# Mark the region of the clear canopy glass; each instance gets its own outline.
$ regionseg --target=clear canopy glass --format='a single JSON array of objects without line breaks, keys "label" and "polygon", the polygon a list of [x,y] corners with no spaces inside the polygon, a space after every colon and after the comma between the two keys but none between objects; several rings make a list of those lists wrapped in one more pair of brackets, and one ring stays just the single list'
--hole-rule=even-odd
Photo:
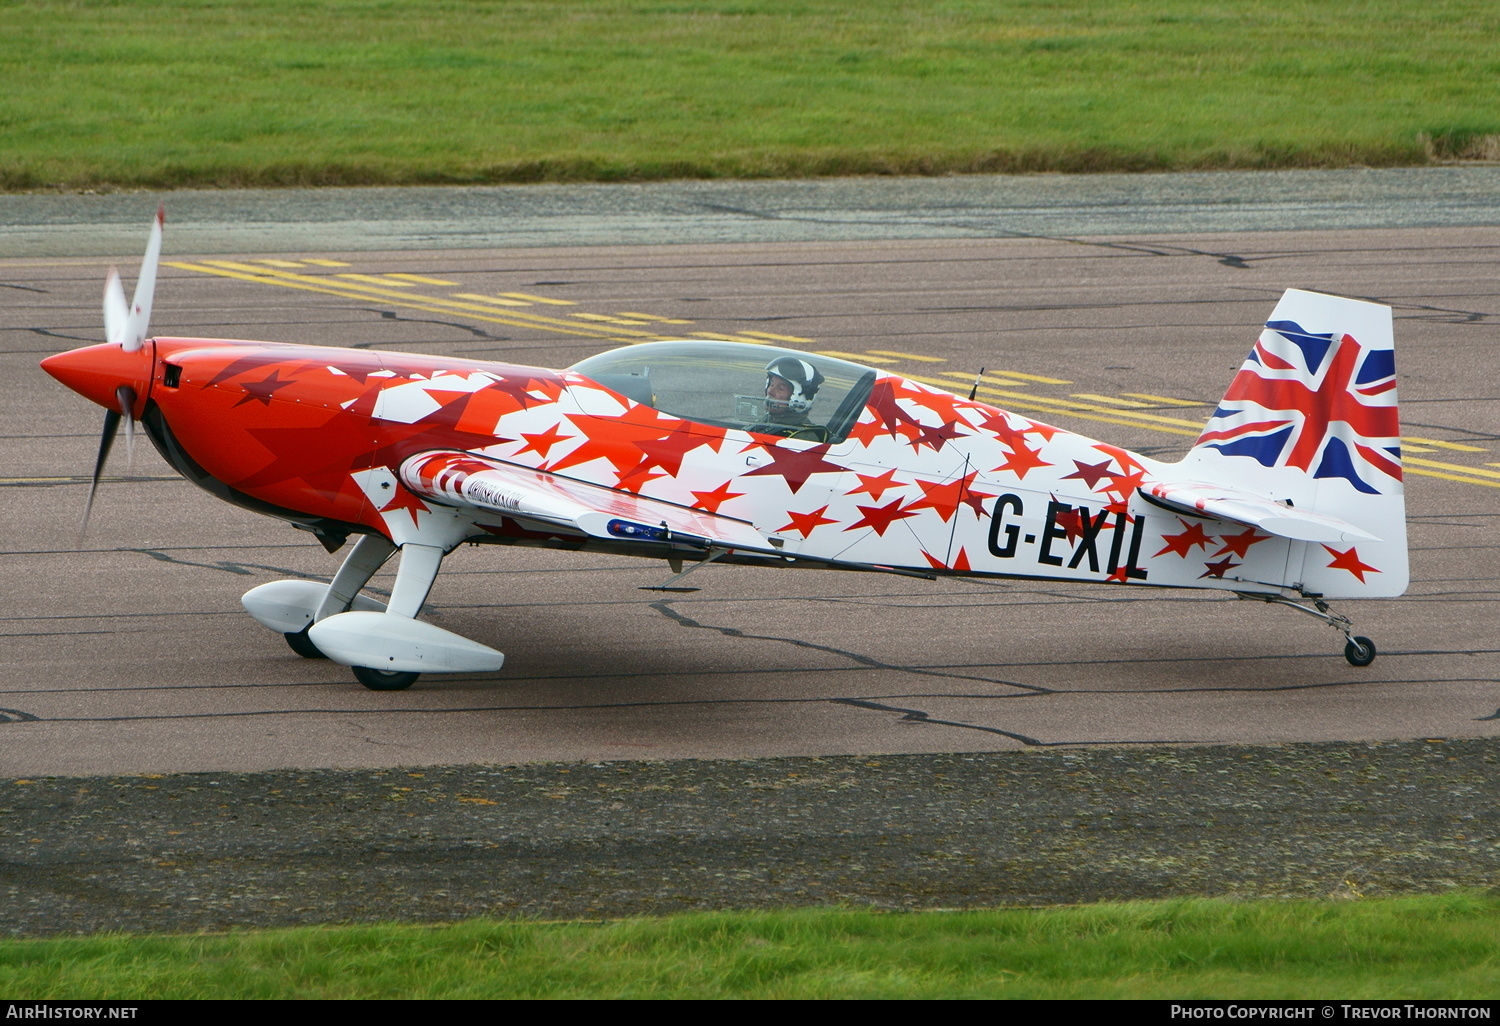
[{"label": "clear canopy glass", "polygon": [[[667,341],[630,346],[586,359],[570,369],[618,393],[668,414],[699,423],[821,441],[840,442],[847,436],[868,399],[877,374],[876,370],[834,358],[774,347],[722,341]],[[799,411],[795,425],[784,411],[767,407],[768,365],[788,356],[811,365],[823,376],[807,411]]]}]

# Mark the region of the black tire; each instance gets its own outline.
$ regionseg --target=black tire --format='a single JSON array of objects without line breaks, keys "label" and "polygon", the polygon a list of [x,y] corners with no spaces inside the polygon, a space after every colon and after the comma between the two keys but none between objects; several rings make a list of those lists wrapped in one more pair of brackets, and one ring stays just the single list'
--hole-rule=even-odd
[{"label": "black tire", "polygon": [[387,671],[358,666],[351,667],[355,676],[366,688],[377,691],[399,691],[410,687],[420,676],[418,672]]},{"label": "black tire", "polygon": [[1377,652],[1376,647],[1372,640],[1366,637],[1357,636],[1347,641],[1344,653],[1346,660],[1354,667],[1364,667],[1369,665],[1375,660]]},{"label": "black tire", "polygon": [[326,655],[319,650],[309,637],[310,624],[299,632],[283,634],[287,643],[298,655],[308,659],[327,659]]}]

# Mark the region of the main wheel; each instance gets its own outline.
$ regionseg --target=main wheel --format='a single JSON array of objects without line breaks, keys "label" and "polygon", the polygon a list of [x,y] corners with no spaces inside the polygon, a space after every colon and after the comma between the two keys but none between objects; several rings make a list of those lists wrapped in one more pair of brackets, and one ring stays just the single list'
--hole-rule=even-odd
[{"label": "main wheel", "polygon": [[407,689],[417,680],[420,674],[416,672],[388,671],[359,666],[353,666],[352,670],[357,679],[368,689],[379,691],[395,691]]},{"label": "main wheel", "polygon": [[1344,654],[1347,661],[1353,666],[1362,667],[1370,665],[1376,657],[1377,652],[1376,647],[1372,640],[1366,637],[1355,636],[1346,643]]},{"label": "main wheel", "polygon": [[284,637],[293,651],[304,658],[311,659],[327,659],[326,655],[319,650],[309,637],[310,624],[300,631],[293,633],[285,633]]}]

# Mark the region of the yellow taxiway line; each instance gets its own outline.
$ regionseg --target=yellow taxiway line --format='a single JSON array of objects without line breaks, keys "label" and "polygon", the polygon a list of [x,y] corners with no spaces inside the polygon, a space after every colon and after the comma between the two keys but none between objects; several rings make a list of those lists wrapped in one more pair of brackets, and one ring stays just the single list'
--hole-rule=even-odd
[{"label": "yellow taxiway line", "polygon": [[[243,265],[232,267],[163,261],[164,265],[195,272],[359,300],[381,299],[403,308],[446,314],[460,313],[483,321],[515,327],[526,327],[579,337],[623,341],[622,335],[638,336],[642,342],[657,337],[647,333],[618,329],[606,329],[531,315],[511,313],[508,309],[500,316],[501,311],[491,307],[423,297],[343,282],[333,282],[326,278],[300,276]],[[220,260],[219,265],[231,263]]]}]

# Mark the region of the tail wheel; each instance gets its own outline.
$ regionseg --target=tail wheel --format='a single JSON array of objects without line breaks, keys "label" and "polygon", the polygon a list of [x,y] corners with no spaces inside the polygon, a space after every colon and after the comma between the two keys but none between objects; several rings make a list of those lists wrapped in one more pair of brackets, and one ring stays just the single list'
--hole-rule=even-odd
[{"label": "tail wheel", "polygon": [[1369,665],[1375,660],[1377,652],[1375,644],[1371,639],[1361,636],[1354,636],[1347,641],[1344,653],[1346,660],[1355,667],[1364,667]]},{"label": "tail wheel", "polygon": [[387,671],[358,666],[351,667],[355,676],[366,688],[377,691],[399,691],[410,687],[420,676],[418,672]]},{"label": "tail wheel", "polygon": [[309,659],[324,659],[328,657],[310,640],[309,631],[311,624],[297,633],[285,633],[284,636],[290,648],[300,656]]}]

